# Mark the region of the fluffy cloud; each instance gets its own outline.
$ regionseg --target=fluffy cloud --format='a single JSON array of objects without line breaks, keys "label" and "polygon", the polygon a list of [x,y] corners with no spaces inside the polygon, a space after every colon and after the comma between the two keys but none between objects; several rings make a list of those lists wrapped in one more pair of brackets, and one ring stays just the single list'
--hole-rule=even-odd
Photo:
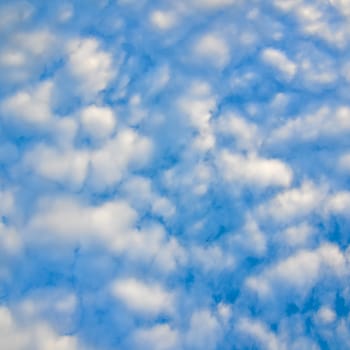
[{"label": "fluffy cloud", "polygon": [[250,154],[246,157],[239,154],[235,154],[231,153],[227,150],[223,150],[219,155],[217,165],[225,180],[229,182],[236,183],[240,185],[252,185],[258,187],[278,186],[287,187],[291,183],[293,174],[291,169],[281,161],[276,159],[269,159],[261,158],[254,154]]},{"label": "fluffy cloud", "polygon": [[3,346],[10,350],[38,349],[43,350],[49,348],[53,350],[72,350],[80,348],[77,340],[74,336],[64,335],[60,336],[45,322],[26,323],[22,324],[19,320],[17,320],[8,308],[2,307],[0,310],[0,325],[1,323],[0,331]]},{"label": "fluffy cloud", "polygon": [[179,339],[179,335],[177,331],[170,328],[169,324],[159,324],[151,328],[145,329],[141,329],[135,332],[134,336],[135,340],[136,346],[140,348],[159,350],[169,350],[178,348]]},{"label": "fluffy cloud", "polygon": [[216,34],[212,33],[208,33],[200,38],[194,46],[194,52],[196,55],[212,64],[216,67],[221,68],[225,66],[228,62],[230,55],[229,48],[224,38]]},{"label": "fluffy cloud", "polygon": [[323,207],[322,203],[326,198],[327,194],[327,190],[325,187],[317,186],[310,182],[306,181],[298,188],[289,189],[280,193],[266,204],[261,205],[258,210],[260,215],[269,219],[271,218],[277,222],[289,222],[289,221],[302,218],[315,211],[321,211]]},{"label": "fluffy cloud", "polygon": [[151,155],[152,149],[152,144],[149,139],[140,135],[131,129],[123,129],[114,138],[109,140],[103,147],[97,149],[91,153],[91,173],[93,185],[97,188],[102,188],[112,185],[121,179],[128,168],[132,166],[136,168],[141,167],[147,163]]},{"label": "fluffy cloud", "polygon": [[249,150],[254,149],[258,146],[261,141],[261,137],[259,134],[258,127],[254,124],[239,116],[233,115],[225,115],[220,118],[217,123],[217,131],[225,135],[230,135],[235,139],[237,148],[245,150]]},{"label": "fluffy cloud", "polygon": [[280,73],[281,73],[282,77],[288,80],[293,78],[296,73],[297,69],[297,68],[296,64],[289,59],[288,59],[284,53],[279,50],[272,48],[268,48],[263,51],[261,55],[262,59],[266,64],[270,65],[274,68]]},{"label": "fluffy cloud", "polygon": [[264,348],[271,350],[287,349],[286,344],[282,343],[275,334],[266,327],[262,322],[255,320],[245,318],[241,318],[236,326],[236,327],[239,332],[251,338],[258,344]]},{"label": "fluffy cloud", "polygon": [[68,183],[75,187],[81,187],[87,175],[89,156],[86,151],[78,151],[69,149],[61,150],[43,145],[37,145],[34,149],[28,152],[26,156],[25,163],[41,176],[50,180],[64,183]]},{"label": "fluffy cloud", "polygon": [[[152,315],[156,315],[160,313],[172,313],[174,310],[175,304],[175,295],[172,293],[167,291],[157,284],[150,284],[131,278],[114,281],[111,287],[111,291],[112,295],[121,300],[129,308],[133,311]],[[159,332],[159,328],[158,331],[153,330],[153,335],[157,335]],[[140,337],[147,337],[145,333],[141,333]],[[152,335],[148,334],[150,338]]]},{"label": "fluffy cloud", "polygon": [[196,0],[171,2],[154,2],[145,0],[91,1],[79,8],[71,1],[30,2],[23,0],[0,4],[0,73],[3,81],[0,85],[0,300],[0,336],[4,347],[15,350],[38,349],[157,349],[161,350],[254,348],[261,349],[349,348],[349,289],[346,283],[350,258],[348,213],[350,209],[348,136],[350,128],[349,89],[349,6],[345,1],[283,0],[254,1],[230,0]]},{"label": "fluffy cloud", "polygon": [[345,273],[346,267],[346,261],[344,256],[337,246],[329,244],[324,244],[314,250],[301,250],[286,259],[281,261],[267,269],[259,276],[255,277],[249,277],[246,282],[248,287],[255,291],[263,297],[283,288],[288,288],[292,287],[294,291],[301,294],[306,293],[317,283],[318,279],[328,274],[341,277]]},{"label": "fluffy cloud", "polygon": [[203,349],[203,347],[210,349],[215,349],[220,338],[220,327],[218,322],[214,315],[208,310],[203,309],[194,312],[191,317],[190,324],[189,328],[186,335],[186,344],[188,348],[195,349]]},{"label": "fluffy cloud", "polygon": [[47,81],[39,84],[37,87],[27,90],[20,91],[4,100],[1,106],[3,116],[11,121],[13,119],[18,122],[23,122],[21,123],[37,126],[42,126],[48,123],[52,117],[51,107],[51,103],[50,103],[53,85],[51,81]]},{"label": "fluffy cloud", "polygon": [[142,231],[136,228],[137,213],[124,201],[109,201],[100,206],[85,205],[67,197],[51,199],[45,198],[39,203],[37,214],[33,216],[28,225],[31,243],[35,245],[49,245],[58,240],[63,246],[78,244],[90,248],[97,244],[101,244],[113,252],[126,255],[131,260],[153,262],[158,265],[160,270],[173,270],[179,263],[183,263],[186,259],[186,255],[176,239],[167,237],[163,229],[158,226],[145,227]]},{"label": "fluffy cloud", "polygon": [[79,93],[85,98],[88,99],[92,98],[102,90],[106,88],[108,84],[113,78],[115,73],[112,64],[112,58],[110,54],[101,49],[98,41],[93,38],[86,38],[82,39],[77,39],[70,41],[67,45],[68,60],[67,64],[67,68],[70,75],[74,80]]},{"label": "fluffy cloud", "polygon": [[114,111],[107,107],[99,107],[95,105],[91,105],[83,109],[80,114],[80,120],[83,130],[93,139],[103,139],[111,135],[115,128],[116,124],[116,118],[113,112]]},{"label": "fluffy cloud", "polygon": [[153,26],[160,30],[166,30],[172,27],[173,27],[176,22],[176,18],[174,14],[173,13],[159,10],[157,10],[152,12],[150,16],[150,20]]}]

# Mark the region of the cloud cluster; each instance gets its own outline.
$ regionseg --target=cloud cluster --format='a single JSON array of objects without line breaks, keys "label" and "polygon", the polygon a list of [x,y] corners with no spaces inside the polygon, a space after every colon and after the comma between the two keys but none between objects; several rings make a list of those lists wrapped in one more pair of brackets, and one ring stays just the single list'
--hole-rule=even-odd
[{"label": "cloud cluster", "polygon": [[350,83],[350,7],[346,1],[286,0],[204,0],[176,1],[92,0],[81,6],[75,1],[32,2],[17,0],[0,5],[0,75],[0,330],[1,346],[11,350],[44,349],[67,350],[153,349],[157,350],[230,349],[350,349],[349,229],[350,109],[348,94]]}]

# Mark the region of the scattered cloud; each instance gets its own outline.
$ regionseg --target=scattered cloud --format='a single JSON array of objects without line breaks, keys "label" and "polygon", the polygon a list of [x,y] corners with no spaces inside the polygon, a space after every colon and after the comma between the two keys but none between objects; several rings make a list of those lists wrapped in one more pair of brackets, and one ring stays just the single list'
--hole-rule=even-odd
[{"label": "scattered cloud", "polygon": [[350,36],[349,25],[350,7],[346,1],[286,0],[249,1],[235,0],[190,0],[186,1],[110,0],[89,1],[81,8],[72,0],[46,2],[15,0],[0,4],[0,76],[0,262],[0,344],[8,350],[88,350],[133,349],[176,350],[249,348],[260,349],[350,349],[348,273],[350,258],[349,220],[350,202],[349,182],[350,82]]}]

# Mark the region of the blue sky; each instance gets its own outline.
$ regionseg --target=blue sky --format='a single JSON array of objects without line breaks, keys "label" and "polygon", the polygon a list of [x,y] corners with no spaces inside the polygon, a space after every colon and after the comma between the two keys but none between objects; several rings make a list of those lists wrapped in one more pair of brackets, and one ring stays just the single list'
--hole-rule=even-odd
[{"label": "blue sky", "polygon": [[219,350],[250,349],[285,350],[350,349],[349,229],[350,197],[350,62],[350,3],[343,0],[199,0],[155,1],[141,0],[3,1],[0,5],[0,348],[8,350]]}]

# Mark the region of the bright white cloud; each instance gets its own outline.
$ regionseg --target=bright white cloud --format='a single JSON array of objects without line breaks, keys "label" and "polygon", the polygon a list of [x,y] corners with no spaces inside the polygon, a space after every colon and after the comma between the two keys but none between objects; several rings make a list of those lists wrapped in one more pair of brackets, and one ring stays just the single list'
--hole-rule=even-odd
[{"label": "bright white cloud", "polygon": [[174,26],[176,22],[176,18],[174,13],[167,11],[156,10],[151,13],[150,18],[151,24],[156,28],[160,30],[167,30]]},{"label": "bright white cloud", "polygon": [[84,108],[80,113],[80,120],[83,130],[93,139],[104,139],[110,136],[113,132],[116,126],[116,117],[112,109],[108,107],[100,107],[95,105],[91,105]]},{"label": "bright white cloud", "polygon": [[161,226],[156,225],[140,230],[136,229],[135,224],[137,217],[136,211],[130,207],[126,201],[110,201],[98,206],[89,206],[67,197],[53,199],[45,198],[40,201],[36,215],[33,215],[28,227],[30,234],[27,238],[32,245],[45,245],[58,241],[62,246],[76,244],[90,247],[98,244],[117,254],[123,254],[128,258],[134,261],[153,262],[160,271],[170,271],[175,269],[178,264],[183,264],[186,260],[186,254],[175,238],[169,238]]},{"label": "bright white cloud", "polygon": [[112,295],[123,302],[127,307],[136,312],[145,314],[156,315],[162,313],[171,313],[174,311],[175,295],[168,291],[158,284],[151,284],[132,278],[128,278],[126,279],[118,279],[114,281],[111,287],[111,291]]},{"label": "bright white cloud", "polygon": [[[39,30],[19,31],[13,30],[13,32],[8,39],[3,41],[2,48],[0,55],[0,69],[4,79],[11,83],[16,82],[14,83],[24,82],[29,79],[35,77],[44,68],[47,63],[57,55],[57,46],[60,40],[52,32],[44,28]],[[5,14],[2,18],[6,18]]]},{"label": "bright white cloud", "polygon": [[271,138],[271,142],[295,141],[298,140],[306,141],[311,140],[316,140],[322,137],[328,137],[326,136],[334,137],[342,135],[350,130],[350,110],[346,105],[333,110],[328,107],[322,107],[313,113],[298,117],[288,121],[279,128],[274,131]]},{"label": "bright white cloud", "polygon": [[140,135],[131,129],[123,129],[113,138],[104,144],[101,148],[94,150],[91,154],[91,173],[93,186],[97,188],[103,188],[111,186],[121,179],[130,167],[139,168],[146,164],[151,157],[152,147],[151,141],[147,138]]},{"label": "bright white cloud", "polygon": [[236,232],[232,233],[230,237],[230,241],[237,247],[240,252],[244,251],[247,252],[253,256],[255,255],[260,256],[266,253],[267,244],[267,240],[265,235],[260,229],[258,224],[254,218],[251,214],[247,214],[244,225],[240,232]]},{"label": "bright white cloud", "polygon": [[69,73],[76,82],[78,91],[83,97],[89,100],[94,97],[102,90],[106,88],[110,81],[114,78],[115,72],[113,66],[112,56],[108,53],[101,49],[100,44],[97,39],[91,38],[84,38],[70,41],[67,46],[68,58],[67,66]]},{"label": "bright white cloud", "polygon": [[59,335],[44,321],[22,323],[14,317],[10,310],[5,307],[0,307],[0,325],[1,345],[8,350],[45,350],[49,349],[56,350],[70,350],[79,349],[80,347],[77,340],[74,336],[64,335]]},{"label": "bright white cloud", "polygon": [[291,246],[302,246],[308,243],[311,237],[316,233],[314,228],[305,222],[302,222],[302,223],[295,226],[291,226],[286,229],[282,232],[281,233],[281,237],[284,242]]},{"label": "bright white cloud", "polygon": [[275,333],[268,329],[268,328],[265,324],[258,320],[251,319],[245,318],[240,318],[236,327],[237,331],[251,338],[265,349],[270,350],[286,350],[287,348],[285,343],[281,342],[278,338]]},{"label": "bright white cloud", "polygon": [[220,118],[217,123],[217,129],[219,133],[231,135],[235,139],[237,147],[244,150],[251,150],[256,149],[259,145],[261,141],[261,137],[259,133],[257,125],[239,116],[234,115],[225,115]]},{"label": "bright white cloud", "polygon": [[220,327],[219,323],[214,315],[210,311],[206,309],[202,309],[194,312],[191,317],[190,324],[189,328],[186,334],[186,344],[188,348],[197,350],[202,349],[209,349],[207,350],[216,349],[217,343],[221,336]]},{"label": "bright white cloud", "polygon": [[204,59],[213,65],[218,68],[222,68],[228,63],[230,56],[229,46],[227,44],[225,38],[218,34],[214,33],[208,33],[198,39],[194,46],[194,52],[199,58]]},{"label": "bright white cloud", "polygon": [[345,173],[350,173],[350,153],[346,153],[342,155],[341,155],[339,159],[338,164],[340,170]]},{"label": "bright white cloud", "polygon": [[315,316],[317,321],[323,324],[328,324],[333,323],[336,319],[337,318],[336,314],[332,308],[326,306],[322,306],[317,312]]},{"label": "bright white cloud", "polygon": [[205,9],[217,9],[224,8],[230,5],[232,5],[238,3],[239,0],[193,0],[189,1],[191,2],[197,7]]},{"label": "bright white cloud", "polygon": [[348,1],[346,0],[330,0],[330,3],[337,8],[340,12],[342,14],[345,16],[349,16],[350,14],[350,5]]},{"label": "bright white cloud", "polygon": [[6,253],[11,255],[19,253],[22,246],[22,242],[18,233],[13,227],[8,227],[2,223],[0,221],[0,250],[2,253],[2,255],[5,255]]},{"label": "bright white cloud", "polygon": [[20,91],[2,101],[1,107],[4,119],[13,119],[16,121],[29,124],[29,125],[40,126],[46,125],[52,117],[51,106],[51,100],[53,84],[51,81],[45,81],[37,86],[28,90]]},{"label": "bright white cloud", "polygon": [[300,250],[295,254],[279,262],[267,269],[260,275],[256,277],[251,277],[247,279],[246,283],[248,287],[257,292],[260,296],[273,295],[282,291],[282,288],[288,288],[292,287],[295,292],[303,294],[308,292],[320,278],[327,275],[340,277],[346,272],[346,261],[344,255],[336,245],[326,243],[314,250]]},{"label": "bright white cloud", "polygon": [[295,75],[297,70],[297,68],[296,64],[292,61],[281,51],[277,49],[271,48],[266,48],[268,49],[264,49],[261,55],[262,59],[265,63],[270,65],[274,68],[280,73],[282,74],[282,77],[288,80],[292,79]]},{"label": "bright white cloud", "polygon": [[150,328],[141,329],[137,330],[134,334],[134,340],[138,348],[153,350],[174,350],[179,348],[179,333],[175,330],[171,328],[168,324],[160,324],[154,326]]},{"label": "bright white cloud", "polygon": [[85,151],[81,151],[73,149],[66,149],[60,150],[55,147],[51,147],[40,144],[26,154],[24,162],[27,166],[33,169],[39,175],[52,181],[69,184],[76,188],[81,187],[86,178],[88,169],[89,159],[89,154]]},{"label": "bright white cloud", "polygon": [[343,1],[280,0],[260,1],[226,0],[186,0],[158,2],[143,0],[92,0],[79,9],[70,1],[33,2],[16,0],[0,5],[0,75],[3,81],[0,88],[0,297],[6,307],[0,308],[0,347],[11,350],[137,349],[154,350],[241,348],[308,350],[322,347],[321,340],[331,348],[349,348],[349,318],[339,311],[342,303],[347,307],[350,252],[348,237],[350,195],[347,187],[350,164],[347,139],[350,129],[350,109],[347,103],[350,79],[349,50],[349,5]]},{"label": "bright white cloud", "polygon": [[349,213],[350,207],[350,192],[346,191],[342,191],[330,196],[328,203],[327,201],[327,208],[329,212],[337,214],[341,214],[346,215]]},{"label": "bright white cloud", "polygon": [[304,217],[315,211],[321,212],[323,208],[323,203],[327,195],[327,189],[324,185],[318,186],[310,181],[306,181],[298,188],[289,189],[279,193],[267,203],[261,205],[258,210],[260,216],[272,219],[277,222],[287,222]]},{"label": "bright white cloud", "polygon": [[239,154],[230,153],[227,149],[220,152],[218,157],[217,166],[226,181],[236,183],[242,185],[261,187],[278,186],[286,187],[289,186],[292,180],[293,173],[289,166],[277,159],[271,159],[261,158],[254,154],[250,154],[246,157]]}]

